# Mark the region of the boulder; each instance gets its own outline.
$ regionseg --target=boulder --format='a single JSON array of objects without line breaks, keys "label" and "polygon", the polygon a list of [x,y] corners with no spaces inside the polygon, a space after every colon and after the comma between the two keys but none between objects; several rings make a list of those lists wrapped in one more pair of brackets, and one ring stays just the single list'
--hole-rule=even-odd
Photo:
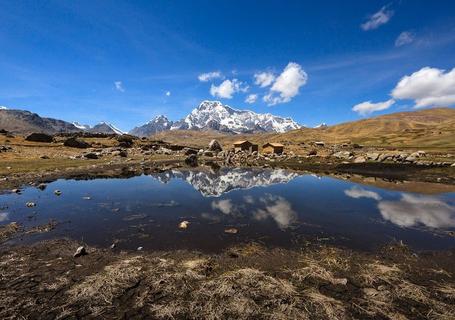
[{"label": "boulder", "polygon": [[25,138],[25,140],[30,141],[37,142],[41,142],[50,143],[54,140],[52,136],[44,133],[32,133]]},{"label": "boulder", "polygon": [[208,146],[208,150],[215,152],[218,152],[223,150],[221,145],[217,140],[213,139],[214,140],[211,140]]},{"label": "boulder", "polygon": [[185,163],[190,166],[193,167],[199,166],[198,165],[198,159],[196,155],[192,154],[193,155],[189,155],[185,160]]},{"label": "boulder", "polygon": [[78,139],[74,137],[71,137],[64,141],[64,146],[75,148],[89,148],[90,146],[90,144],[82,140]]},{"label": "boulder", "polygon": [[85,247],[81,246],[79,246],[76,251],[72,256],[76,258],[87,254]]},{"label": "boulder", "polygon": [[204,152],[204,156],[209,157],[213,157],[213,153],[211,151],[207,150],[205,151]]},{"label": "boulder", "polygon": [[348,151],[341,151],[334,153],[333,156],[339,159],[348,159],[353,156],[352,152]]},{"label": "boulder", "polygon": [[99,155],[95,153],[91,152],[86,154],[83,156],[87,159],[99,159]]},{"label": "boulder", "polygon": [[119,142],[119,146],[123,148],[129,148],[133,146],[134,140],[137,139],[133,136],[124,134],[125,135],[120,135],[116,137],[117,141]]},{"label": "boulder", "polygon": [[127,151],[126,150],[123,150],[119,151],[118,155],[121,157],[127,157],[128,155]]},{"label": "boulder", "polygon": [[416,161],[417,159],[418,158],[412,155],[411,155],[407,157],[406,157],[405,161],[407,162],[411,162],[412,163]]},{"label": "boulder", "polygon": [[310,150],[308,154],[310,156],[318,155],[317,154],[317,150]]},{"label": "boulder", "polygon": [[185,155],[189,156],[187,155],[197,154],[198,152],[197,150],[186,147],[186,148],[183,149],[184,156]]},{"label": "boulder", "polygon": [[367,152],[366,157],[368,160],[377,161],[379,157],[379,154],[377,153],[368,153]]},{"label": "boulder", "polygon": [[366,158],[363,156],[358,156],[360,157],[357,157],[354,159],[354,163],[364,163],[366,162]]}]

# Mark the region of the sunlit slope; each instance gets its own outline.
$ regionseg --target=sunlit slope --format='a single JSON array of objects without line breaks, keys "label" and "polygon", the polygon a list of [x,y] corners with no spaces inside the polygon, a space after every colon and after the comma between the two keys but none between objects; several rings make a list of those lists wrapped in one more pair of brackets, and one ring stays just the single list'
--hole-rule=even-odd
[{"label": "sunlit slope", "polygon": [[395,113],[337,125],[322,129],[303,128],[280,134],[272,133],[245,135],[227,135],[213,131],[170,131],[159,133],[153,137],[175,143],[182,143],[198,146],[206,145],[212,139],[217,139],[228,145],[236,140],[247,139],[260,144],[270,141],[283,143],[287,145],[297,145],[314,141],[324,141],[328,143],[339,143],[348,142],[357,143],[368,146],[389,147],[418,147],[455,149],[455,108],[438,108],[407,112]]}]

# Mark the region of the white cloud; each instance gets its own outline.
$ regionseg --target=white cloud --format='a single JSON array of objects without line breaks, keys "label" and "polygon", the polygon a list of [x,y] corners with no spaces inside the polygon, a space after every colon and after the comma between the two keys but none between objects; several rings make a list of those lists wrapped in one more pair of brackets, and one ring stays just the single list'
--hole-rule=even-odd
[{"label": "white cloud", "polygon": [[245,202],[245,203],[250,204],[254,204],[255,201],[253,197],[249,195],[243,197]]},{"label": "white cloud", "polygon": [[414,100],[416,108],[435,106],[449,106],[455,104],[455,68],[447,72],[445,70],[429,67],[425,67],[408,76],[403,77],[392,91],[391,95],[396,99],[407,99]]},{"label": "white cloud", "polygon": [[265,197],[259,199],[264,205],[265,203],[265,208],[256,210],[253,217],[257,220],[262,220],[266,219],[270,217],[274,219],[280,229],[284,229],[288,228],[291,224],[297,220],[297,214],[292,208],[290,203],[285,199],[283,197],[271,195],[270,194]]},{"label": "white cloud", "polygon": [[215,71],[213,72],[203,73],[198,76],[199,81],[203,82],[207,82],[211,80],[216,79],[223,78],[222,73],[219,71]]},{"label": "white cloud", "polygon": [[344,191],[345,194],[350,197],[353,198],[357,199],[362,198],[368,198],[373,199],[378,201],[381,200],[381,196],[377,193],[372,191],[369,191],[355,186],[350,189]]},{"label": "white cloud", "polygon": [[245,102],[251,104],[256,102],[258,97],[258,95],[256,94],[251,94],[247,96],[245,100]]},{"label": "white cloud", "polygon": [[169,97],[170,95],[171,97],[171,92],[170,91],[166,91],[165,95]]},{"label": "white cloud", "polygon": [[393,14],[393,10],[387,10],[387,6],[384,6],[377,12],[369,16],[367,21],[365,23],[361,24],[361,28],[365,31],[376,29],[382,25],[386,24],[389,21]]},{"label": "white cloud", "polygon": [[122,81],[115,81],[114,83],[116,90],[121,91],[119,92],[123,92],[126,90],[123,88],[123,84]]},{"label": "white cloud", "polygon": [[383,218],[401,227],[412,227],[420,224],[428,227],[437,228],[455,227],[455,207],[448,204],[436,197],[430,196],[418,196],[404,193],[399,201],[382,201],[378,203],[378,207]]},{"label": "white cloud", "polygon": [[5,106],[0,106],[0,110],[6,110],[9,109]]},{"label": "white cloud", "polygon": [[9,218],[8,219],[9,213],[7,212],[1,212],[0,215],[0,222],[3,222],[8,220]]},{"label": "white cloud", "polygon": [[214,86],[216,85],[212,84],[210,90],[210,94],[215,97],[230,99],[232,98],[234,93],[239,92],[245,92],[248,90],[248,86],[247,86],[238,80],[236,79],[229,80],[229,79],[224,81],[218,86]]},{"label": "white cloud", "polygon": [[230,199],[227,199],[223,200],[213,201],[211,204],[211,206],[213,210],[217,209],[221,211],[223,213],[227,215],[231,214],[233,212],[234,208],[234,206],[231,200]]},{"label": "white cloud", "polygon": [[411,43],[415,40],[415,36],[412,32],[406,31],[405,31],[401,33],[400,34],[395,41],[395,46],[398,47]]},{"label": "white cloud", "polygon": [[275,105],[279,103],[284,103],[288,102],[299,93],[299,90],[301,86],[305,85],[308,79],[308,75],[306,73],[299,64],[290,62],[279,76],[275,80],[268,94],[264,96],[263,100],[270,105]]},{"label": "white cloud", "polygon": [[372,113],[373,112],[378,111],[385,110],[391,107],[395,102],[393,99],[391,99],[384,102],[373,103],[370,101],[363,102],[354,106],[352,110],[360,114],[361,115],[367,115]]},{"label": "white cloud", "polygon": [[275,75],[273,73],[269,72],[260,72],[262,73],[258,73],[254,74],[255,82],[255,84],[261,87],[266,87],[271,85],[275,79]]}]

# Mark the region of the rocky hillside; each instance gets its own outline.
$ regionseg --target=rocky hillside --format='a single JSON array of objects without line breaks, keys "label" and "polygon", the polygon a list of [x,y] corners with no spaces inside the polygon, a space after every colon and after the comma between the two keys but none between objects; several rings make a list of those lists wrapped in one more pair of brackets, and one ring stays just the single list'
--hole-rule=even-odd
[{"label": "rocky hillside", "polygon": [[171,122],[166,116],[160,115],[151,120],[147,123],[141,126],[133,128],[129,133],[133,135],[141,137],[145,137],[150,136],[159,132],[170,130],[173,124],[172,120]]},{"label": "rocky hillside", "polygon": [[22,110],[4,109],[0,109],[0,128],[17,134],[28,134],[34,132],[41,132],[51,134],[66,132],[76,132],[81,130],[71,123],[61,120],[50,118],[42,117],[35,113]]}]

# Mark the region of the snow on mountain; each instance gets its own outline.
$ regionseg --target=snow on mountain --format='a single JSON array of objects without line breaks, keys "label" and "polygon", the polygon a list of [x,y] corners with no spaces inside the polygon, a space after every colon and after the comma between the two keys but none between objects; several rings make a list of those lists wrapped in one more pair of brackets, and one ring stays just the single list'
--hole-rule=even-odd
[{"label": "snow on mountain", "polygon": [[133,128],[129,133],[140,137],[146,137],[162,131],[170,130],[170,129],[173,124],[173,122],[169,120],[166,116],[160,115],[141,126]]},{"label": "snow on mountain", "polygon": [[237,133],[262,132],[279,132],[281,133],[302,127],[290,118],[284,118],[273,115],[269,113],[261,114],[246,110],[240,110],[232,108],[217,101],[203,101],[200,105],[191,112],[188,116],[172,125],[171,130],[183,129],[202,130],[209,130],[207,129]]},{"label": "snow on mountain", "polygon": [[78,122],[72,122],[73,125],[77,128],[81,130],[89,130],[90,128],[90,126],[88,125],[83,125]]},{"label": "snow on mountain", "polygon": [[313,128],[326,128],[329,126],[325,123],[322,123],[318,125]]},{"label": "snow on mountain", "polygon": [[115,134],[122,135],[125,133],[113,125],[109,123],[103,122],[101,122],[96,125],[88,130],[89,132],[96,133]]}]

